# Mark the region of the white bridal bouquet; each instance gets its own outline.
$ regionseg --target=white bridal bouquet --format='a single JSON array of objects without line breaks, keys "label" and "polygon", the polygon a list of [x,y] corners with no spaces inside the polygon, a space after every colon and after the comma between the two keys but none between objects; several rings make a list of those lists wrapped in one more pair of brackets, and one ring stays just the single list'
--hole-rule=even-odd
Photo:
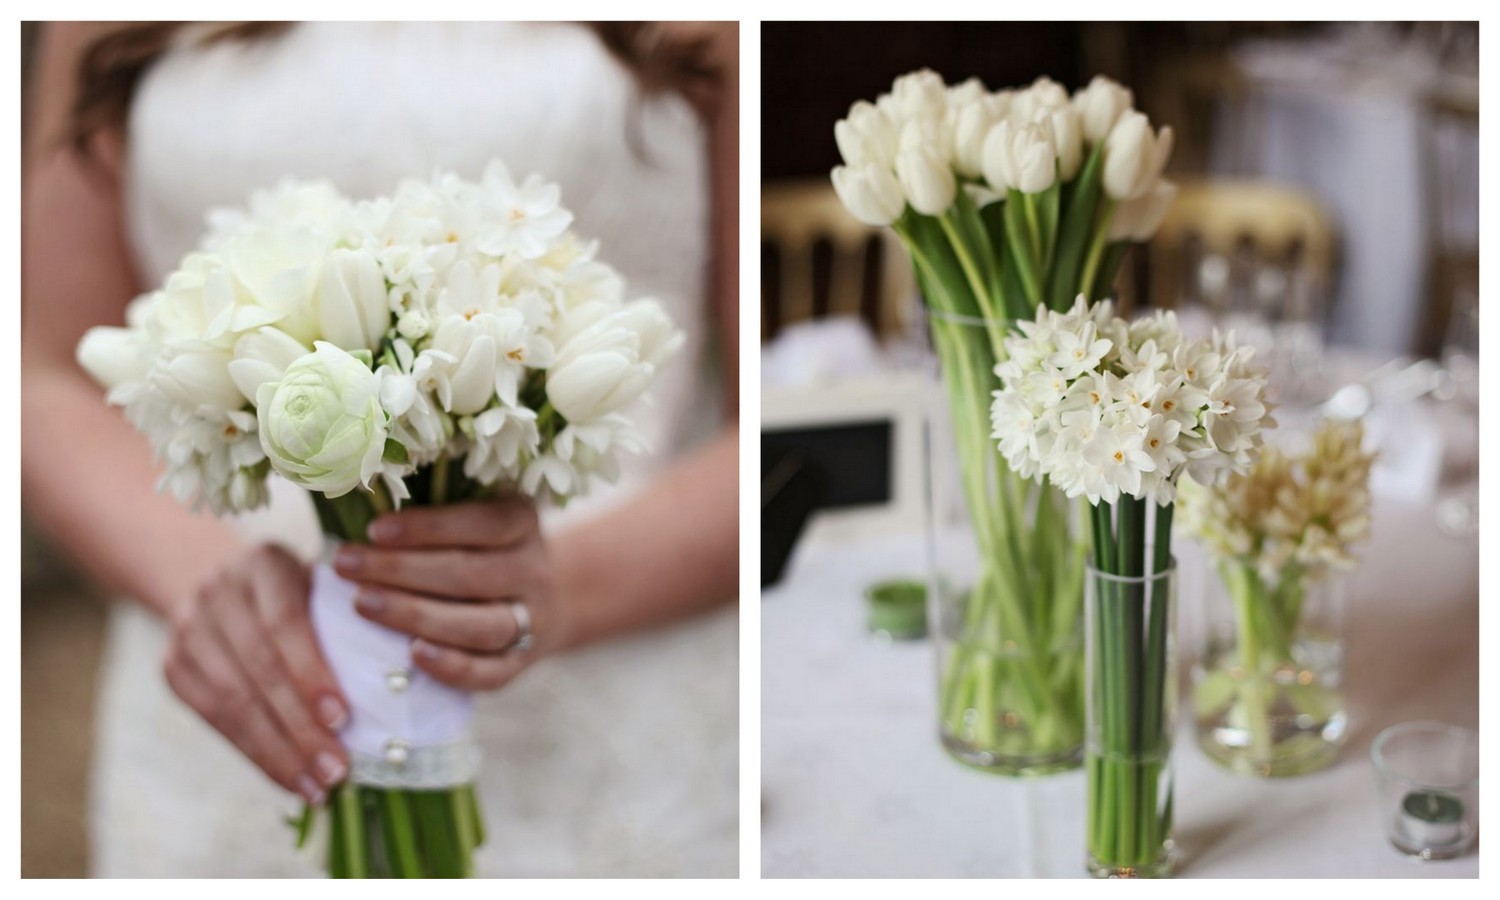
[{"label": "white bridal bouquet", "polygon": [[[617,474],[620,455],[645,451],[628,413],[684,339],[656,301],[626,299],[622,278],[574,233],[558,187],[534,175],[518,183],[495,161],[476,184],[446,173],[401,183],[391,196],[357,202],[325,182],[288,182],[251,198],[248,208],[214,213],[207,237],[156,290],[130,304],[126,328],[94,327],[79,344],[78,360],[152,444],[165,468],[161,484],[181,501],[223,515],[264,505],[271,472],[311,491],[326,533],[337,540],[362,541],[371,518],[403,503],[438,505],[511,491],[558,505]],[[472,789],[478,755],[468,735],[469,697],[410,669],[406,639],[353,613],[353,588],[324,564],[315,569],[311,612],[323,646],[354,710],[342,737],[354,760],[350,780],[330,798],[329,871],[336,876],[467,875],[482,831]]]}]

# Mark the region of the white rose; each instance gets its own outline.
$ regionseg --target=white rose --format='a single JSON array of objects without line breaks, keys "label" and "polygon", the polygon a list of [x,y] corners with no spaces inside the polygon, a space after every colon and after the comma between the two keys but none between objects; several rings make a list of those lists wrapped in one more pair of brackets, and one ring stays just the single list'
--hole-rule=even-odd
[{"label": "white rose", "polygon": [[389,415],[380,402],[381,379],[362,360],[327,342],[317,342],[315,350],[293,363],[279,381],[262,383],[256,397],[260,442],[274,469],[292,482],[333,499],[369,482],[382,468],[382,459],[388,435]]}]

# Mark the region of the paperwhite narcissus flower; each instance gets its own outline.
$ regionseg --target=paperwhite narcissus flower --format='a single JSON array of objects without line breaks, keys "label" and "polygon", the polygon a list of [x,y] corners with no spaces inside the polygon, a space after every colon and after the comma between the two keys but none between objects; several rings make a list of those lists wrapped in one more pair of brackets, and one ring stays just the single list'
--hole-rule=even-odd
[{"label": "paperwhite narcissus flower", "polygon": [[1108,300],[1090,307],[1081,295],[1070,312],[1056,313],[1040,307],[1035,322],[1018,322],[1018,332],[1005,340],[1006,361],[995,367],[1001,384],[991,409],[993,432],[999,450],[1014,470],[1026,477],[1045,477],[1067,494],[1112,503],[1123,495],[1172,502],[1182,473],[1205,484],[1248,469],[1261,444],[1263,429],[1271,424],[1264,398],[1265,375],[1248,366],[1249,351],[1221,334],[1200,342],[1184,340],[1171,313],[1161,313],[1133,324],[1114,317]]},{"label": "paperwhite narcissus flower", "polygon": [[1102,75],[1096,75],[1086,87],[1075,94],[1072,102],[1080,120],[1083,138],[1092,145],[1106,139],[1119,117],[1133,108],[1133,96],[1130,90]]},{"label": "paperwhite narcissus flower", "polygon": [[555,184],[546,182],[536,175],[530,175],[519,185],[514,183],[504,165],[497,160],[488,165],[483,176],[484,193],[481,208],[486,215],[485,223],[475,241],[476,250],[487,255],[497,257],[514,255],[522,259],[534,259],[546,253],[553,242],[563,234],[572,222],[572,214],[560,206],[560,188]]},{"label": "paperwhite narcissus flower", "polygon": [[841,166],[832,169],[832,182],[836,192],[847,209],[860,221],[873,226],[888,226],[901,216],[906,203],[901,186],[893,171],[869,164],[857,167]]},{"label": "paperwhite narcissus flower", "polygon": [[1123,240],[1142,242],[1149,240],[1156,232],[1169,211],[1177,193],[1177,185],[1165,179],[1159,179],[1148,192],[1137,198],[1120,201],[1114,208],[1109,221],[1108,240],[1112,242]]},{"label": "paperwhite narcissus flower", "polygon": [[985,141],[983,153],[983,170],[986,180],[997,190],[1014,189],[1027,194],[1039,193],[1051,187],[1057,176],[1057,155],[1049,122],[1035,122],[1017,125],[1011,121],[1002,121],[993,127]]},{"label": "paperwhite narcissus flower", "polygon": [[278,381],[263,383],[257,393],[256,404],[261,446],[275,470],[296,484],[335,498],[361,486],[368,487],[380,468],[387,440],[390,415],[380,402],[381,379],[365,363],[336,346],[319,341],[314,351],[293,363]]},{"label": "paperwhite narcissus flower", "polygon": [[1153,134],[1149,120],[1140,112],[1128,111],[1121,116],[1105,140],[1103,182],[1106,194],[1115,200],[1129,200],[1143,196],[1153,188],[1164,169],[1173,144],[1172,129],[1165,126]]},{"label": "paperwhite narcissus flower", "polygon": [[954,204],[957,187],[953,171],[948,162],[926,144],[901,150],[896,159],[896,168],[899,182],[909,204],[917,211],[925,215],[937,216],[943,214]]}]

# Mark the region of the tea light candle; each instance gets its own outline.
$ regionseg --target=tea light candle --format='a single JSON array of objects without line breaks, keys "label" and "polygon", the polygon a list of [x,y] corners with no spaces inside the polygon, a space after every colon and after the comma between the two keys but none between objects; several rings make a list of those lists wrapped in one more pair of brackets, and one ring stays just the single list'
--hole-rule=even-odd
[{"label": "tea light candle", "polygon": [[923,637],[926,633],[926,585],[920,581],[899,579],[872,585],[866,592],[868,627],[873,632],[891,639],[911,639]]},{"label": "tea light candle", "polygon": [[1436,791],[1417,790],[1407,794],[1401,803],[1400,826],[1412,843],[1423,848],[1440,848],[1459,843],[1463,837],[1463,804],[1457,797]]}]

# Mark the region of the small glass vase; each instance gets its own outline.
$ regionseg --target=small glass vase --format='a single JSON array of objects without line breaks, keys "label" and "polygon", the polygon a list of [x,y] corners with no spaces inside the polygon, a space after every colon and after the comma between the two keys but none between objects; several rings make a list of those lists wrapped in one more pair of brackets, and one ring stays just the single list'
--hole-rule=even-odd
[{"label": "small glass vase", "polygon": [[1121,577],[1089,567],[1086,578],[1087,689],[1087,865],[1090,875],[1101,878],[1159,878],[1171,875],[1174,862],[1172,832],[1173,784],[1171,762],[1172,736],[1176,718],[1177,668],[1174,638],[1176,577],[1175,562],[1162,571],[1147,577]]},{"label": "small glass vase", "polygon": [[927,443],[927,504],[930,631],[938,654],[939,732],[945,749],[964,764],[1006,775],[1040,775],[1081,766],[1083,737],[1083,575],[1087,553],[1079,501],[1069,501],[1059,490],[1013,473],[991,439],[990,404],[995,387],[993,341],[1004,325],[929,312],[928,323],[942,369],[943,396],[933,398]]},{"label": "small glass vase", "polygon": [[1269,777],[1294,775],[1322,769],[1335,761],[1346,734],[1347,720],[1343,695],[1343,615],[1346,580],[1341,574],[1289,566],[1269,577],[1243,561],[1225,561],[1205,594],[1203,640],[1192,669],[1192,698],[1198,743],[1209,757],[1226,768],[1244,774]]}]

